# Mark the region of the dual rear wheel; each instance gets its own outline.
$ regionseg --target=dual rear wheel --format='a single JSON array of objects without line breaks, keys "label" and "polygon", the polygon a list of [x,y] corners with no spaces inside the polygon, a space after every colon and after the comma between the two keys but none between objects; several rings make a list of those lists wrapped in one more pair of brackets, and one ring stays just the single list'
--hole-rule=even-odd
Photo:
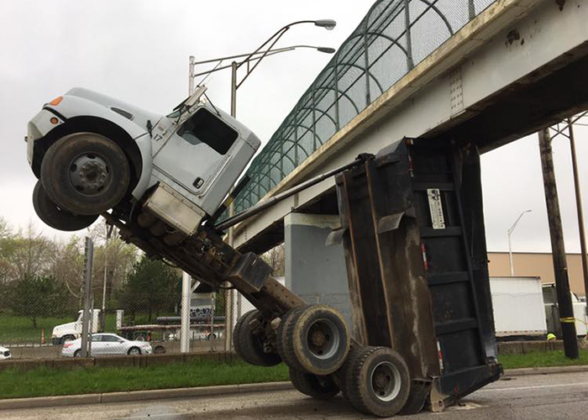
[{"label": "dual rear wheel", "polygon": [[[290,378],[295,388],[304,394],[317,399],[331,399],[341,391],[354,407],[361,412],[382,417],[392,416],[399,413],[412,414],[419,412],[423,407],[428,393],[428,388],[411,389],[411,380],[408,367],[400,354],[390,348],[352,345],[346,322],[337,310],[325,305],[303,305],[289,311],[283,315],[274,337],[270,337],[273,330],[258,310],[252,311],[244,315],[237,324],[234,334],[234,342],[237,353],[248,363],[270,367],[282,361],[289,367]],[[267,343],[275,340],[275,348]]]}]

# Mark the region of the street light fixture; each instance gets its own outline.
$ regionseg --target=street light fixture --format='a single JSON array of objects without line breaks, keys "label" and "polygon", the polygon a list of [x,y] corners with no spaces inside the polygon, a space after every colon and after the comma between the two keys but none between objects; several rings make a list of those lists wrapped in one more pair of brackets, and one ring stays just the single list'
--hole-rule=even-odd
[{"label": "street light fixture", "polygon": [[528,213],[532,211],[530,208],[529,210],[523,211],[518,217],[511,227],[509,228],[507,232],[508,236],[509,254],[510,268],[511,276],[514,277],[514,272],[513,257],[511,243],[511,235],[519,222],[524,215],[524,214]]},{"label": "street light fixture", "polygon": [[[218,58],[195,62],[193,56],[190,56],[190,81],[200,76],[206,75],[226,69],[231,68],[231,64],[223,66],[219,66],[220,63],[227,60],[238,58],[247,57],[251,55],[251,53],[245,53],[247,54],[242,54]],[[267,57],[281,53],[291,51],[298,49],[313,49],[319,52],[330,54],[336,53],[336,48],[305,45],[296,45],[292,46],[258,52],[249,59],[249,63],[262,59],[262,56]],[[195,66],[209,63],[217,63],[217,66],[209,70],[197,73],[194,73]],[[189,91],[193,91],[193,86],[192,84]]]},{"label": "street light fixture", "polygon": [[[292,26],[311,23],[316,26],[331,30],[336,27],[336,21],[329,19],[323,19],[321,20],[306,20],[293,22],[285,26],[280,29],[260,45],[257,49],[250,53],[198,62],[194,62],[194,58],[190,56],[190,66],[189,89],[191,94],[193,90],[193,80],[196,76],[210,73],[230,67],[232,69],[231,86],[231,116],[236,117],[236,93],[238,89],[265,57],[279,53],[294,50],[300,48],[311,48],[324,53],[334,53],[336,49],[325,47],[317,47],[304,45],[300,45],[273,50],[274,46],[279,40]],[[241,58],[244,57],[240,62],[233,61],[231,65],[212,69],[212,70],[194,75],[194,66],[200,64],[216,62],[220,63],[225,60],[232,59]],[[237,72],[240,67],[246,64],[246,74],[239,82],[237,79]]]}]

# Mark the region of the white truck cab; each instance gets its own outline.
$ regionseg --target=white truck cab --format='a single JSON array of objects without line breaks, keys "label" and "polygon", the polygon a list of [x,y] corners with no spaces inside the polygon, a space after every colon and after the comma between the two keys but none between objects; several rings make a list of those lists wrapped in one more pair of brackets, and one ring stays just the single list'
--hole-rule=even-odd
[{"label": "white truck cab", "polygon": [[99,215],[111,210],[122,220],[133,222],[141,207],[145,206],[169,228],[176,229],[188,236],[194,234],[202,221],[213,214],[220,206],[231,188],[260,146],[260,140],[241,123],[202,98],[205,88],[201,87],[166,116],[149,112],[102,94],[77,87],[44,105],[42,110],[28,123],[27,146],[27,157],[33,171],[39,180],[33,193],[33,203],[38,216],[48,225],[59,230],[72,231],[82,229],[93,223]]},{"label": "white truck cab", "polygon": [[[74,322],[58,325],[53,328],[52,337],[52,341],[53,345],[59,345],[64,343],[81,337],[82,329],[83,310],[80,310]],[[92,333],[97,333],[99,328],[99,318],[100,310],[96,309],[91,311],[90,329]]]}]

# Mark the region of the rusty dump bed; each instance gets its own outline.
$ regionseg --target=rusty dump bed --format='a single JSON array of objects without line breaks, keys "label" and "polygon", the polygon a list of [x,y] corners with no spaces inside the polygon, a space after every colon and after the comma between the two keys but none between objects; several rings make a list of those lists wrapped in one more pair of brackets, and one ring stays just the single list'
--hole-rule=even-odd
[{"label": "rusty dump bed", "polygon": [[353,328],[356,339],[364,345],[391,347],[401,354],[409,367],[413,388],[427,394],[431,410],[437,411],[500,377],[503,368],[498,363],[488,273],[482,202],[479,153],[476,149],[457,149],[447,143],[405,139],[381,151],[376,158],[355,169],[347,171],[337,177],[337,191],[343,230],[332,234],[343,238],[353,310]]}]

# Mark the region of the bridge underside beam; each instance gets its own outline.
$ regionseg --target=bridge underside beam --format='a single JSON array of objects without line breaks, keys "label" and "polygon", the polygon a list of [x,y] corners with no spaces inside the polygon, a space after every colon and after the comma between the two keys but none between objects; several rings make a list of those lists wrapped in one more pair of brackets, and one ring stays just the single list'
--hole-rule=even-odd
[{"label": "bridge underside beam", "polygon": [[486,107],[482,112],[446,133],[444,137],[450,136],[463,144],[472,143],[479,147],[482,152],[490,151],[527,135],[535,133],[541,129],[561,122],[564,118],[588,109],[588,43],[564,57],[558,62],[552,63],[553,66],[564,66],[554,72],[549,72],[547,77],[539,79],[540,74],[534,75],[489,99]]}]

